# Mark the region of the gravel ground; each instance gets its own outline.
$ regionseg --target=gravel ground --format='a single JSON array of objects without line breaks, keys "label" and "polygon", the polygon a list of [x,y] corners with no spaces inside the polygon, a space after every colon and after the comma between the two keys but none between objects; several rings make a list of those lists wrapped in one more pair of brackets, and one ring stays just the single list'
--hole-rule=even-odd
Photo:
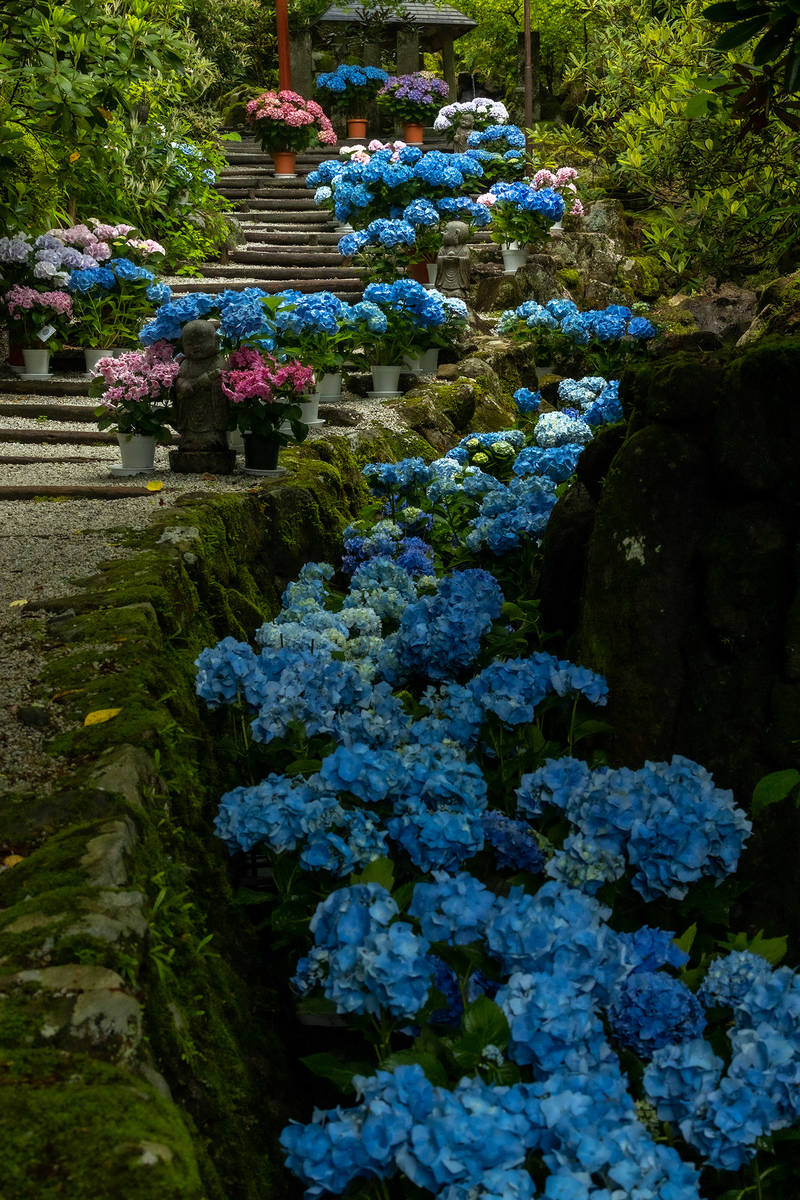
[{"label": "gravel ground", "polygon": [[[4,685],[0,692],[0,795],[32,797],[49,793],[67,768],[66,762],[45,753],[45,745],[56,733],[68,730],[57,705],[47,705],[33,714],[34,721],[47,721],[47,725],[31,724],[32,689],[46,662],[39,643],[52,614],[35,607],[36,601],[65,596],[82,590],[76,580],[92,575],[103,561],[131,557],[135,552],[119,544],[127,531],[144,528],[164,503],[182,493],[201,490],[246,492],[258,479],[242,473],[243,458],[239,457],[236,471],[230,476],[173,475],[168,468],[167,448],[157,448],[155,475],[113,478],[107,467],[120,461],[114,445],[87,446],[2,443],[2,429],[33,426],[37,422],[22,418],[0,418],[0,452],[22,457],[81,458],[87,462],[59,462],[0,467],[0,480],[4,485],[57,484],[135,485],[151,479],[165,484],[161,494],[112,501],[72,499],[42,502],[0,502],[0,671]],[[401,432],[406,426],[389,402],[369,401],[344,393],[337,406],[359,421],[355,426],[320,425],[309,430],[309,442],[335,435],[352,436],[379,427]],[[0,395],[0,402],[86,404],[86,397]],[[87,423],[39,422],[48,432],[59,429],[91,429]],[[107,647],[97,646],[98,663]]]},{"label": "gravel ground", "polygon": [[[0,671],[4,683],[0,695],[0,797],[8,791],[20,796],[48,794],[66,767],[66,762],[45,753],[45,744],[57,733],[76,727],[65,724],[57,705],[44,705],[31,714],[32,689],[46,661],[39,641],[52,614],[36,609],[36,601],[67,595],[81,590],[74,580],[93,574],[102,561],[131,557],[135,552],[119,544],[125,531],[145,527],[159,501],[150,497],[113,502],[70,500],[57,503],[0,503]],[[27,606],[17,606],[18,600],[28,600]],[[99,658],[107,648],[97,646]],[[27,723],[31,718],[45,725]]]}]

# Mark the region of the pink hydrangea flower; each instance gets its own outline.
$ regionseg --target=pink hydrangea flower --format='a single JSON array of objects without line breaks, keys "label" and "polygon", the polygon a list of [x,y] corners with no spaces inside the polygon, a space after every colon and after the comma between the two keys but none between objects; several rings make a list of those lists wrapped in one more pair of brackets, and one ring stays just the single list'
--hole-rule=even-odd
[{"label": "pink hydrangea flower", "polygon": [[491,207],[497,202],[497,197],[491,193],[486,193],[476,197],[476,202],[487,207]]},{"label": "pink hydrangea flower", "polygon": [[269,355],[264,356],[249,347],[243,347],[230,355],[229,370],[223,373],[222,380],[223,393],[235,404],[245,404],[249,401],[256,400],[272,403],[281,398],[292,399],[306,392],[314,385],[314,371],[296,361],[279,364]]},{"label": "pink hydrangea flower", "polygon": [[569,215],[578,217],[582,217],[584,213],[583,207],[580,200],[577,197],[574,201],[571,209]]},{"label": "pink hydrangea flower", "polygon": [[145,351],[134,350],[117,357],[104,357],[96,364],[95,376],[101,375],[106,385],[101,402],[109,411],[115,412],[127,402],[140,403],[145,400],[162,398],[172,387],[180,369],[180,358],[173,357],[173,348],[169,342],[162,340],[152,344]]},{"label": "pink hydrangea flower", "polygon": [[32,288],[15,284],[6,295],[5,301],[10,316],[15,320],[21,320],[25,312],[30,312],[35,308],[50,309],[57,316],[71,315],[72,309],[72,297],[67,293],[54,291],[40,292]]},{"label": "pink hydrangea flower", "polygon": [[155,253],[161,254],[165,254],[165,248],[159,243],[151,239],[127,239],[126,244],[140,251],[143,255],[148,256]]}]

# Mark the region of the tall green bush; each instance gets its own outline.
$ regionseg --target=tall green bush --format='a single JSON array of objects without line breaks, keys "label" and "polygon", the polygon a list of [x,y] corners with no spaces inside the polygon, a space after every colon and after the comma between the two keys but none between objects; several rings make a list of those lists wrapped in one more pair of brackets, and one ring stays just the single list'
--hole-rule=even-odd
[{"label": "tall green bush", "polygon": [[[734,56],[714,48],[717,29],[704,18],[699,0],[669,1],[654,15],[650,0],[587,0],[585,10],[589,32],[585,49],[573,54],[567,77],[585,90],[580,141],[584,150],[604,160],[609,185],[645,197],[653,210],[646,217],[644,235],[662,261],[685,280],[711,273],[737,278],[756,271],[774,269],[783,252],[793,243],[800,202],[800,185],[795,166],[800,148],[800,136],[773,119],[762,134],[745,134],[715,89],[735,79]],[[563,136],[558,131],[536,131],[552,145]]]}]

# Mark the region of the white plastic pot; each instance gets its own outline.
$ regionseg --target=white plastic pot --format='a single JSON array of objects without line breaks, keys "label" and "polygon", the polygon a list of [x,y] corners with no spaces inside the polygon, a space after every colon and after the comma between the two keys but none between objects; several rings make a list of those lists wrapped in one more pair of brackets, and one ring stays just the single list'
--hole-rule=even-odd
[{"label": "white plastic pot", "polygon": [[406,355],[404,361],[408,371],[419,375],[422,371],[422,361],[420,356],[416,356]]},{"label": "white plastic pot", "polygon": [[121,465],[128,469],[153,469],[154,463],[156,437],[137,434],[125,434],[118,432],[117,437],[120,449]]},{"label": "white plastic pot", "polygon": [[299,405],[301,412],[300,420],[306,424],[316,421],[318,417],[319,396],[315,394],[307,394]]},{"label": "white plastic pot", "polygon": [[374,391],[378,393],[393,393],[398,391],[399,377],[406,364],[397,364],[395,365],[371,365],[370,369],[373,381]]},{"label": "white plastic pot", "polygon": [[429,278],[429,286],[435,286],[438,269],[438,262],[429,263],[426,264]]},{"label": "white plastic pot", "polygon": [[439,348],[432,348],[425,352],[420,358],[421,370],[423,374],[431,374],[436,372],[438,367],[438,360]]},{"label": "white plastic pot", "polygon": [[23,353],[25,365],[25,374],[32,375],[44,375],[49,373],[50,351],[46,349],[34,349],[24,348]]},{"label": "white plastic pot", "polygon": [[503,259],[505,274],[515,274],[518,269],[526,264],[528,256],[528,248],[517,242],[511,242],[501,246],[501,252]]},{"label": "white plastic pot", "polygon": [[320,401],[329,400],[337,400],[341,397],[342,379],[342,372],[334,373],[330,372],[322,375],[315,387],[315,394]]}]

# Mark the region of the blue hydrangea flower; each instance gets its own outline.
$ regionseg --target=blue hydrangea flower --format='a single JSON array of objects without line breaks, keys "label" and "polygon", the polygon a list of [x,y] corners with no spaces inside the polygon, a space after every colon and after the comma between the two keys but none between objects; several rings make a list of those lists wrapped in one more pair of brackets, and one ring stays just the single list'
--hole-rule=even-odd
[{"label": "blue hydrangea flower", "polygon": [[608,1012],[609,1021],[615,1037],[642,1057],[651,1058],[654,1052],[662,1047],[691,1040],[701,1036],[706,1024],[704,1012],[698,1000],[682,981],[658,972],[639,972],[633,974],[622,984]]},{"label": "blue hydrangea flower", "polygon": [[422,935],[432,942],[447,942],[457,945],[467,944],[480,938],[493,911],[495,895],[467,871],[451,876],[444,872],[434,872],[434,883],[416,883],[408,911],[410,916],[419,918]]}]

